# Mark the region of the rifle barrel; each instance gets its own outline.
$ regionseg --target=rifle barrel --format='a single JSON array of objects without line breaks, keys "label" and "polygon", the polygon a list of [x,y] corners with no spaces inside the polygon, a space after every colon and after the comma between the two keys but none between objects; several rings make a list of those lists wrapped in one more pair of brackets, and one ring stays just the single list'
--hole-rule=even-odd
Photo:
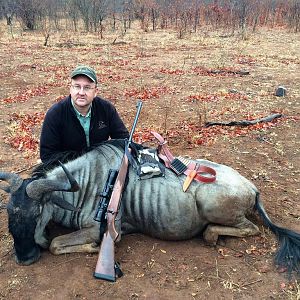
[{"label": "rifle barrel", "polygon": [[130,134],[130,136],[128,142],[128,143],[132,142],[133,135],[135,130],[136,126],[139,116],[140,113],[142,108],[143,103],[140,99],[137,104],[137,111],[134,121]]}]

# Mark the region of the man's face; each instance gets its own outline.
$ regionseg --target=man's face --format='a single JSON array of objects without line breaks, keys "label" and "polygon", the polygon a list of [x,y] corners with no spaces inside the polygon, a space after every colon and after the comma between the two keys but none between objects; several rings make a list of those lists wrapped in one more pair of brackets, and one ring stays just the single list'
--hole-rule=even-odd
[{"label": "man's face", "polygon": [[70,93],[73,100],[74,104],[77,109],[77,110],[81,112],[83,110],[88,109],[95,96],[96,96],[97,90],[96,84],[88,78],[89,77],[79,75],[72,79],[71,82]]}]

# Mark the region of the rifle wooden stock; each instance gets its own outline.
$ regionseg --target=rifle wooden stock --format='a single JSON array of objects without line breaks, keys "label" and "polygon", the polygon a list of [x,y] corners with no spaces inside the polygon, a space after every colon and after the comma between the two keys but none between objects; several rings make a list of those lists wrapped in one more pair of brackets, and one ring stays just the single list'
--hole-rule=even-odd
[{"label": "rifle wooden stock", "polygon": [[94,274],[94,277],[98,279],[102,279],[115,282],[116,280],[115,268],[114,249],[114,241],[111,237],[108,231],[107,230],[104,234],[101,245],[97,262]]}]

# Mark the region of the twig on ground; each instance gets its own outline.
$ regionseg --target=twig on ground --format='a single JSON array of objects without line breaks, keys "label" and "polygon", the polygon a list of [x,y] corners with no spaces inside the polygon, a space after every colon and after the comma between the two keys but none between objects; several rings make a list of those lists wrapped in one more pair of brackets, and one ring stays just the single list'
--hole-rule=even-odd
[{"label": "twig on ground", "polygon": [[236,70],[237,71],[229,70],[221,70],[217,69],[215,70],[209,70],[208,73],[215,74],[231,74],[245,76],[243,75],[248,75],[251,73],[248,71],[244,71],[240,70],[242,71]]},{"label": "twig on ground", "polygon": [[216,270],[216,274],[217,278],[219,278],[219,274],[218,265],[217,259],[215,259]]},{"label": "twig on ground", "polygon": [[262,281],[262,279],[258,279],[253,281],[252,281],[248,283],[246,283],[240,286],[240,288],[245,288],[243,287],[249,286]]},{"label": "twig on ground", "polygon": [[247,126],[252,125],[263,122],[270,122],[277,118],[283,117],[283,115],[278,113],[276,114],[270,115],[266,117],[253,120],[250,121],[246,120],[239,121],[223,122],[207,122],[205,123],[205,127],[216,126],[216,125],[223,126]]}]

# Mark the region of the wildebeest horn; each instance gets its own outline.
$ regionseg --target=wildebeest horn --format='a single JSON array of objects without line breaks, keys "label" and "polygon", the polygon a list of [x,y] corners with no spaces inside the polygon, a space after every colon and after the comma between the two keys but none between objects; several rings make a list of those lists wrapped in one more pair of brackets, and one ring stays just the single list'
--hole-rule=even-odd
[{"label": "wildebeest horn", "polygon": [[0,180],[4,180],[9,183],[9,186],[0,185],[0,188],[8,193],[12,193],[18,190],[19,188],[22,184],[23,180],[19,175],[12,173],[0,172]]},{"label": "wildebeest horn", "polygon": [[60,163],[60,164],[64,171],[69,181],[70,182],[65,182],[61,180],[57,179],[58,180],[46,179],[41,179],[35,180],[28,184],[26,188],[27,195],[31,198],[37,200],[41,199],[43,194],[48,192],[57,191],[62,191],[75,192],[79,190],[80,188],[76,180],[75,179],[62,163]]},{"label": "wildebeest horn", "polygon": [[62,198],[61,198],[57,196],[52,195],[50,199],[51,202],[60,207],[63,209],[71,211],[79,212],[80,210],[80,208],[77,208],[75,207],[71,204]]}]

